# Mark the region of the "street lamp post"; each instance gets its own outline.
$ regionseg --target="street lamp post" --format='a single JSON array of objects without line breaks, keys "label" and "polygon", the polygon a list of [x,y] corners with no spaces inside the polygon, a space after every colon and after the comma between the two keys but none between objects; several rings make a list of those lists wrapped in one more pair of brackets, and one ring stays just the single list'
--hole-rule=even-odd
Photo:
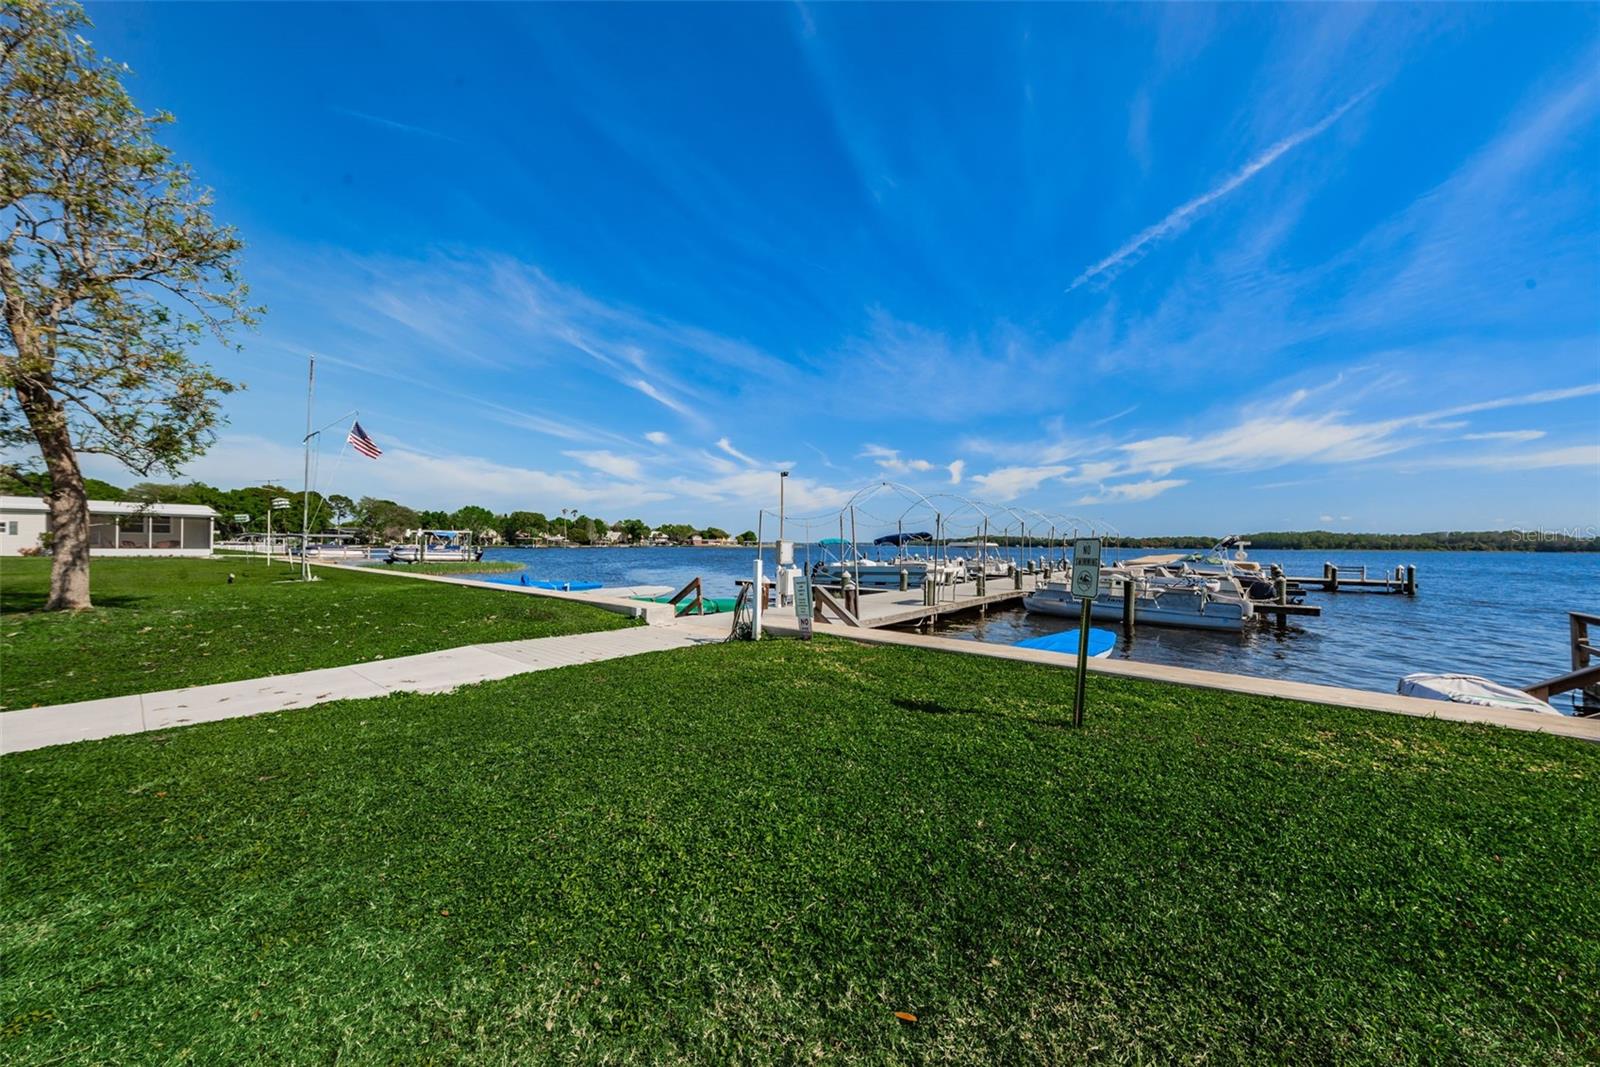
[{"label": "street lamp post", "polygon": [[780,523],[778,539],[781,543],[785,538],[785,490],[786,482],[790,472],[783,469],[780,473],[780,510],[779,517]]}]

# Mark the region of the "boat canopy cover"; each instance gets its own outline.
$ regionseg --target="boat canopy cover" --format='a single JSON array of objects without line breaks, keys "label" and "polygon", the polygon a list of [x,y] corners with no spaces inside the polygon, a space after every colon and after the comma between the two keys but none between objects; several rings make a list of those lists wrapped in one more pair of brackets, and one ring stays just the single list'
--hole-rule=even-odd
[{"label": "boat canopy cover", "polygon": [[817,543],[822,546],[833,547],[847,546],[851,543],[842,538],[831,537],[822,539]]},{"label": "boat canopy cover", "polygon": [[[1016,642],[1014,647],[1035,649],[1076,655],[1078,650],[1078,630],[1070,629]],[[1115,646],[1116,636],[1113,631],[1093,627],[1089,632],[1087,654],[1092,658],[1106,658]]]},{"label": "boat canopy cover", "polygon": [[889,534],[876,538],[872,544],[876,545],[901,545],[919,542],[929,542],[933,540],[931,532],[921,532]]},{"label": "boat canopy cover", "polygon": [[1398,686],[1398,692],[1403,695],[1491,707],[1522,710],[1545,714],[1565,714],[1557,708],[1526,693],[1478,676],[1459,674],[1439,674],[1415,673],[1403,677]]}]

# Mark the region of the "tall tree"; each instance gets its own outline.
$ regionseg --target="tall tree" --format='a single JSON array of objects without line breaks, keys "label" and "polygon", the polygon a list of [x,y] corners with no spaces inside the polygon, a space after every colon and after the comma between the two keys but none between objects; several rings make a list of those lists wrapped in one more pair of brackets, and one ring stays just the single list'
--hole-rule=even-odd
[{"label": "tall tree", "polygon": [[188,349],[208,332],[224,343],[233,328],[254,318],[235,267],[241,244],[232,230],[212,221],[209,194],[193,184],[191,174],[153,135],[171,116],[141,113],[120,83],[121,67],[99,57],[78,32],[89,24],[77,5],[7,0],[0,15],[0,281],[4,304],[0,378],[0,445],[36,444],[51,480],[49,501],[54,553],[47,609],[90,608],[87,497],[79,455],[109,455],[140,475],[176,468],[211,444],[219,418],[219,397],[236,387],[190,357]]}]

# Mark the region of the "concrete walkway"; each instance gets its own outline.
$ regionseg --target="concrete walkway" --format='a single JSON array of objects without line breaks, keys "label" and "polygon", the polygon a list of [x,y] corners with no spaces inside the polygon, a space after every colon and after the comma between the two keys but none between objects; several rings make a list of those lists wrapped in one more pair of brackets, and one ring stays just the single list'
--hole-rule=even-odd
[{"label": "concrete walkway", "polygon": [[[1542,732],[1600,742],[1600,718],[1570,717],[1423,699],[1395,694],[1117,659],[1090,659],[1089,672],[1167,684],[1393,714],[1490,725],[1531,732]],[[1077,657],[1066,654],[990,643],[827,623],[814,623],[814,633],[827,634],[862,643],[920,648],[955,654],[999,659],[1075,669]],[[773,634],[792,636],[799,632],[792,614],[770,616],[764,626]]]},{"label": "concrete walkway", "polygon": [[0,713],[0,754],[125,734],[305,707],[336,700],[382,696],[397,692],[436,693],[463,685],[553,668],[711,643],[726,635],[726,623],[720,631],[672,626],[643,626],[619,630],[467,646],[423,654],[249,680]]}]

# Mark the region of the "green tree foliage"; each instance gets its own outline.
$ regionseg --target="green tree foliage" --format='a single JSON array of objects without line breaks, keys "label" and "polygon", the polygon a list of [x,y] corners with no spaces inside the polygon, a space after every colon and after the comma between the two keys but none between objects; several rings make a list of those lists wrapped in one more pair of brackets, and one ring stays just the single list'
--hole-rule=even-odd
[{"label": "green tree foliage", "polygon": [[121,84],[122,68],[99,57],[80,33],[89,23],[77,5],[31,0],[8,0],[0,12],[0,293],[4,298],[0,376],[0,445],[37,447],[51,479],[50,509],[54,548],[48,610],[89,608],[88,493],[79,464],[80,454],[106,454],[139,474],[176,469],[210,444],[220,419],[219,398],[235,387],[189,356],[189,348],[208,332],[223,343],[235,326],[253,321],[236,265],[241,243],[232,230],[211,220],[209,196],[154,135],[171,116],[140,112]]},{"label": "green tree foliage", "polygon": [[700,536],[706,540],[725,540],[730,537],[727,531],[717,527],[707,527],[700,531]]},{"label": "green tree foliage", "polygon": [[469,505],[459,509],[450,516],[449,525],[455,529],[471,531],[475,536],[481,536],[486,530],[498,534],[498,526],[495,514],[485,507]]},{"label": "green tree foliage", "polygon": [[756,532],[752,530],[747,530],[737,535],[736,539],[738,543],[747,545],[756,543],[758,539]]},{"label": "green tree foliage", "polygon": [[366,536],[372,541],[397,541],[403,539],[407,530],[416,529],[423,525],[421,517],[416,511],[392,501],[363,496],[356,504],[355,521]]},{"label": "green tree foliage", "polygon": [[340,525],[355,514],[355,503],[350,497],[339,494],[332,494],[327,497],[327,503],[330,517],[335,525]]},{"label": "green tree foliage", "polygon": [[549,532],[549,521],[542,513],[526,511],[515,511],[499,517],[497,524],[502,540],[508,544],[528,543]]},{"label": "green tree foliage", "polygon": [[663,524],[658,527],[659,532],[676,544],[687,544],[699,532],[696,528],[687,524]]}]

